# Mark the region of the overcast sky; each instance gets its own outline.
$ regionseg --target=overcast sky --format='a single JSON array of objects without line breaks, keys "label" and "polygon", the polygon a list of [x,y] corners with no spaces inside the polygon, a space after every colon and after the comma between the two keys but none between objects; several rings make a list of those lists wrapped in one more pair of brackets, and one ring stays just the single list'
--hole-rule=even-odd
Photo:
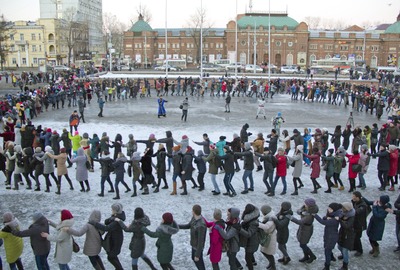
[{"label": "overcast sky", "polygon": [[[322,18],[321,23],[329,24],[330,21],[344,21],[343,25],[351,25],[356,24],[362,26],[368,22],[373,24],[377,22],[386,23],[394,23],[400,11],[400,0],[394,0],[294,0],[271,0],[271,11],[283,11],[288,10],[289,16],[300,22],[307,16],[316,16]],[[152,19],[150,23],[153,28],[163,28],[165,25],[165,2],[168,1],[168,27],[175,28],[183,27],[187,26],[190,16],[196,13],[196,8],[200,8],[201,0],[103,0],[103,12],[109,12],[118,16],[121,21],[129,26],[132,19],[136,22],[137,18],[136,10],[140,3],[146,6],[152,15]],[[4,14],[7,20],[34,20],[38,19],[40,15],[39,8],[39,0],[0,0],[0,14]],[[229,20],[234,19],[236,12],[236,0],[202,0],[203,6],[207,12],[207,21],[214,27],[220,27],[224,28]],[[268,0],[253,0],[253,10],[268,11]],[[237,0],[238,4],[238,13],[244,13],[249,4],[249,0]]]}]

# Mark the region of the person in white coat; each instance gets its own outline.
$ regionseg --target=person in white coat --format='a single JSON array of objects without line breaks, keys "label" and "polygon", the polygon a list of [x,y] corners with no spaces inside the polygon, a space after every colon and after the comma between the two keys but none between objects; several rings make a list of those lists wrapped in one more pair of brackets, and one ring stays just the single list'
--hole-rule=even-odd
[{"label": "person in white coat", "polygon": [[263,213],[263,218],[262,222],[259,222],[259,228],[263,230],[268,236],[269,240],[264,243],[264,245],[261,245],[261,253],[268,259],[269,263],[269,264],[266,269],[272,270],[276,270],[276,268],[274,256],[276,252],[277,238],[277,233],[276,226],[274,222],[270,217],[275,216],[275,213],[274,213],[269,205],[264,205],[260,208],[262,215]]},{"label": "person in white coat", "polygon": [[73,216],[70,211],[64,209],[61,212],[61,223],[57,224],[49,220],[49,225],[57,229],[57,233],[51,235],[43,231],[41,234],[42,237],[47,238],[48,241],[52,242],[56,242],[55,255],[55,262],[58,263],[60,270],[70,270],[68,264],[72,258],[73,244],[73,240],[70,234],[62,228],[69,228],[73,226],[74,222]]}]

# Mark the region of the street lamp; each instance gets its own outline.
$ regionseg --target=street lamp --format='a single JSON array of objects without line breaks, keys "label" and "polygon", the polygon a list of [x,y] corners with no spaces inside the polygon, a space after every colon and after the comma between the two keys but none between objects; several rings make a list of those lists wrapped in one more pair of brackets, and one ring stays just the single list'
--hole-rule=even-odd
[{"label": "street lamp", "polygon": [[271,60],[270,62],[271,56],[271,43],[270,45],[271,37],[271,30],[270,9],[270,0],[269,0],[269,4],[268,19],[268,81],[270,85],[271,73]]},{"label": "street lamp", "polygon": [[167,28],[167,13],[168,15],[167,8],[168,0],[166,0],[165,3],[165,60],[166,58],[165,63],[166,79],[168,76],[168,38],[167,33],[168,35]]},{"label": "street lamp", "polygon": [[202,82],[203,78],[203,5],[203,1],[201,0],[201,7],[200,14],[201,18],[200,25],[200,82]]},{"label": "street lamp", "polygon": [[236,0],[236,6],[235,23],[235,81],[237,78],[237,69],[238,53],[237,49],[238,37],[238,29],[237,20],[238,12],[237,8],[238,4],[238,1]]}]

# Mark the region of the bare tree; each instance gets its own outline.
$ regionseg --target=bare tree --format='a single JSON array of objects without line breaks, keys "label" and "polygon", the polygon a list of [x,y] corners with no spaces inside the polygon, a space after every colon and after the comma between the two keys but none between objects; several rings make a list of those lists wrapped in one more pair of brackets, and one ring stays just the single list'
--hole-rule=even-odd
[{"label": "bare tree", "polygon": [[137,16],[143,16],[143,20],[148,23],[150,23],[152,19],[152,15],[147,6],[141,3],[136,8]]},{"label": "bare tree", "polygon": [[126,24],[125,24],[120,21],[119,21],[117,16],[110,13],[104,13],[103,16],[103,33],[105,37],[105,42],[106,50],[108,49],[107,46],[109,40],[108,38],[111,33],[111,42],[118,53],[118,57],[120,58],[123,50],[123,40],[124,32],[127,28]]},{"label": "bare tree", "polygon": [[196,53],[195,58],[197,63],[201,62],[200,58],[201,54],[201,38],[200,40],[201,34],[201,30],[202,28],[203,36],[203,43],[205,40],[205,38],[207,34],[212,26],[212,24],[207,22],[206,17],[206,13],[207,15],[206,9],[197,8],[196,13],[191,16],[189,21],[188,22],[189,33],[192,38],[193,38],[194,46],[196,50]]},{"label": "bare tree", "polygon": [[307,24],[310,30],[311,29],[318,29],[320,26],[321,21],[321,17],[309,16],[308,16],[304,18],[304,20]]},{"label": "bare tree", "polygon": [[78,55],[81,53],[86,53],[88,50],[88,22],[78,22],[76,19],[76,10],[73,8],[68,8],[63,14],[63,19],[60,20],[59,25],[59,32],[61,37],[61,41],[63,45],[67,46],[68,50],[68,66],[70,65],[73,54]]},{"label": "bare tree", "polygon": [[7,41],[13,33],[12,32],[12,25],[8,22],[6,20],[3,14],[1,15],[0,16],[0,60],[1,70],[3,70],[3,67],[5,62],[6,56],[7,56],[9,52],[9,48],[7,44]]}]

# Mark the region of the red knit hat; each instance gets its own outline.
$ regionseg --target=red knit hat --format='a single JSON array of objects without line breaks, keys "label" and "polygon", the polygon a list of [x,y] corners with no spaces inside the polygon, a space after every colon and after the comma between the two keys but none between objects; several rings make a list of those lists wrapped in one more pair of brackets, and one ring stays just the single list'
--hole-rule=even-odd
[{"label": "red knit hat", "polygon": [[162,215],[162,219],[164,220],[164,223],[168,224],[172,224],[173,222],[173,215],[171,213],[167,212]]},{"label": "red knit hat", "polygon": [[65,210],[65,209],[61,211],[61,221],[68,220],[68,219],[72,219],[73,217],[70,211],[69,210]]}]

